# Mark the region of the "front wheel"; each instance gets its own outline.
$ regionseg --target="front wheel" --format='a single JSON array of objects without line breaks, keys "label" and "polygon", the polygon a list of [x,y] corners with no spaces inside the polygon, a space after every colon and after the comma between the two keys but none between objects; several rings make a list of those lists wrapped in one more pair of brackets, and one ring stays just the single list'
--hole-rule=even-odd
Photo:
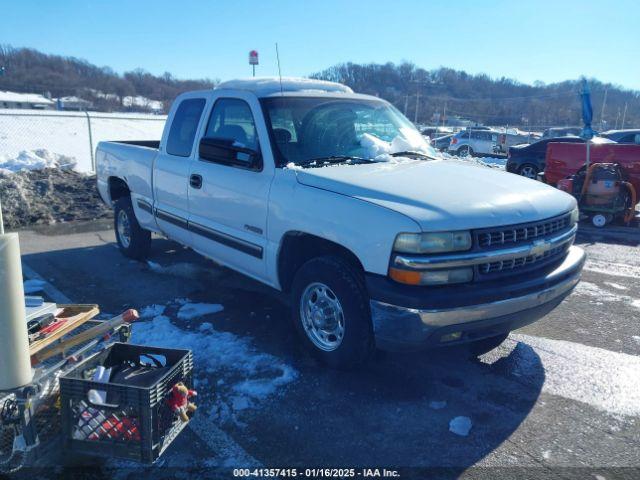
[{"label": "front wheel", "polygon": [[320,361],[333,368],[346,369],[352,368],[364,363],[370,358],[375,346],[369,304],[369,299],[360,271],[348,262],[337,256],[329,255],[308,260],[296,273],[292,288],[292,317],[296,330],[306,346]]},{"label": "front wheel", "polygon": [[121,252],[126,256],[133,259],[140,260],[146,258],[150,250],[151,238],[151,233],[140,226],[137,220],[129,197],[124,197],[119,199],[115,202],[114,221],[114,227],[117,244]]}]

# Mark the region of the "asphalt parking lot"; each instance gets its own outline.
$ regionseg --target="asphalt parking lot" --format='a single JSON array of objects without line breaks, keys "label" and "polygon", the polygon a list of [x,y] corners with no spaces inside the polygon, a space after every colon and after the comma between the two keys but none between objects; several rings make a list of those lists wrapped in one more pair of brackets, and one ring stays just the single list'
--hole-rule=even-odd
[{"label": "asphalt parking lot", "polygon": [[[580,234],[578,241],[590,255],[581,284],[565,302],[543,320],[513,333],[504,345],[477,361],[468,360],[457,350],[406,354],[379,354],[367,368],[352,372],[328,371],[301,350],[290,324],[286,305],[270,290],[167,240],[156,238],[149,263],[133,262],[120,255],[106,223],[21,231],[22,257],[29,273],[38,275],[75,303],[99,303],[103,312],[113,314],[132,307],[141,310],[145,317],[134,328],[134,341],[194,348],[199,409],[187,432],[168,451],[159,466],[181,468],[228,466],[299,467],[374,467],[403,468],[407,475],[421,471],[406,468],[447,467],[452,474],[497,476],[587,478],[638,478],[640,474],[640,275],[639,234],[616,236]],[[223,311],[185,320],[178,313],[185,304],[221,304]],[[450,421],[461,416],[469,418],[472,426],[466,437],[450,431]]]}]

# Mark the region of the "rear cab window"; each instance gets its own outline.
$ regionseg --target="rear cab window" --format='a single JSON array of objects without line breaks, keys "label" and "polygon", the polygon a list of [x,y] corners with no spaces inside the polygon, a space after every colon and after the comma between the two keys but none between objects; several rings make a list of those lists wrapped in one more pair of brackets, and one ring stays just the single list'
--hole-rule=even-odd
[{"label": "rear cab window", "polygon": [[166,153],[171,155],[183,157],[189,157],[191,154],[197,130],[206,102],[204,98],[184,99],[178,107],[172,121],[167,141]]}]

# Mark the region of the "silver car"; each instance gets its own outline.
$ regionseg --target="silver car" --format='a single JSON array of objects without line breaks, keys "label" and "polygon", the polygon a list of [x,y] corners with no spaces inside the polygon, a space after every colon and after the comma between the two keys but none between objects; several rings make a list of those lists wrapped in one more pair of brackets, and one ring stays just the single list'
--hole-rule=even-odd
[{"label": "silver car", "polygon": [[499,132],[489,129],[469,129],[456,133],[452,138],[448,150],[451,153],[459,156],[474,155],[493,155],[498,139]]}]

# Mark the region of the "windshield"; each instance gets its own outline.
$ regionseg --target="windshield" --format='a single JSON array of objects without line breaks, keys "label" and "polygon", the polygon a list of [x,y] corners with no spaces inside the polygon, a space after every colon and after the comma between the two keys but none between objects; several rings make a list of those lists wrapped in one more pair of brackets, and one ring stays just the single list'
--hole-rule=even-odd
[{"label": "windshield", "polygon": [[339,159],[347,162],[351,160],[367,160],[384,161],[390,159],[394,153],[414,152],[438,159],[438,154],[425,140],[412,124],[395,108],[386,102],[377,100],[347,99],[320,97],[293,97],[283,96],[261,99],[267,123],[271,131],[278,167],[290,164],[306,165],[317,159]]}]

